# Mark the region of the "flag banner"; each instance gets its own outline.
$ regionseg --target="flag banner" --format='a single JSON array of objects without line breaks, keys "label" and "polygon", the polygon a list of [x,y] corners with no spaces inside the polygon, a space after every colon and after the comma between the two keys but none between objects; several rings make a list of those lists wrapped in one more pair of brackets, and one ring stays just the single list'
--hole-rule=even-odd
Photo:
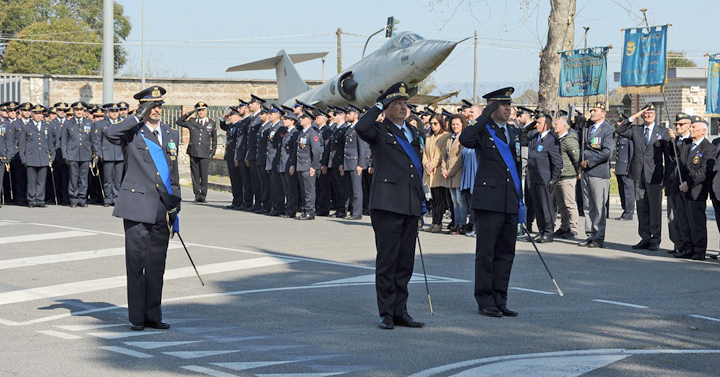
[{"label": "flag banner", "polygon": [[596,48],[567,51],[561,53],[561,65],[559,89],[559,97],[580,97],[598,95],[607,93],[607,47],[596,47]]},{"label": "flag banner", "polygon": [[706,114],[720,114],[720,57],[716,56],[709,57],[708,68],[707,82],[706,86],[707,90],[706,99]]},{"label": "flag banner", "polygon": [[661,86],[665,85],[666,73],[667,25],[659,27],[625,29],[624,48],[622,62],[620,86],[624,87],[638,87]]}]

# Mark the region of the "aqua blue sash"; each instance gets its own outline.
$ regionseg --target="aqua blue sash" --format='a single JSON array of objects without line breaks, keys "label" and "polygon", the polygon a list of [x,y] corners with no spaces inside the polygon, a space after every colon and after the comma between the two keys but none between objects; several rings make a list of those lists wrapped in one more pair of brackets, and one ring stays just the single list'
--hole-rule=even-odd
[{"label": "aqua blue sash", "polygon": [[508,144],[502,141],[496,134],[489,124],[486,126],[495,144],[512,176],[518,198],[519,207],[518,210],[518,223],[526,223],[525,212],[525,208],[522,200],[521,189],[521,183],[515,162]]},{"label": "aqua blue sash", "polygon": [[[422,163],[419,158],[416,152],[409,142],[402,138],[398,137],[398,135],[393,133],[396,139],[410,159],[416,169],[421,188],[423,187],[422,180]],[[423,215],[427,212],[427,208],[424,199],[420,201],[422,207],[421,212]]]},{"label": "aqua blue sash", "polygon": [[[167,164],[165,157],[164,152],[162,147],[146,138],[142,132],[138,132],[142,136],[150,153],[155,166],[165,186],[168,193],[172,195],[171,178],[170,170]],[[179,231],[179,216],[176,216],[173,226],[173,232],[178,233]]]}]

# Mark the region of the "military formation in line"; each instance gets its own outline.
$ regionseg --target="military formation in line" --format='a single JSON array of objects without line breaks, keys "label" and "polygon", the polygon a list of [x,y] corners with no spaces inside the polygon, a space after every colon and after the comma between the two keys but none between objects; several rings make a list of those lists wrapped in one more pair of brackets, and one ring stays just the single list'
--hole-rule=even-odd
[{"label": "military formation in line", "polygon": [[60,102],[49,108],[37,104],[9,102],[0,104],[0,188],[3,192],[2,201],[11,200],[17,205],[42,208],[51,202],[72,207],[86,207],[89,198],[106,206],[114,205],[119,193],[123,172],[123,152],[120,147],[110,144],[103,136],[109,125],[118,123],[128,116],[129,105],[125,102],[111,103],[100,106],[90,106],[80,100],[71,104]]}]

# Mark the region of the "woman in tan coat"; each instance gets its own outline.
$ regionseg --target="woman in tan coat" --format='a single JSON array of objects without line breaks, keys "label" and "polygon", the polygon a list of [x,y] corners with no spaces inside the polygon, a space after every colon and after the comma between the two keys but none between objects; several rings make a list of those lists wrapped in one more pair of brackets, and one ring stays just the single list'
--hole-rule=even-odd
[{"label": "woman in tan coat", "polygon": [[459,136],[466,126],[466,121],[461,115],[453,115],[450,119],[451,134],[447,140],[443,149],[441,168],[441,173],[447,181],[454,210],[454,225],[450,230],[450,234],[464,234],[467,217],[467,203],[464,196],[461,192],[461,188],[463,161],[462,153],[463,147],[459,142]]},{"label": "woman in tan coat", "polygon": [[430,117],[430,129],[425,142],[425,149],[423,155],[423,167],[424,165],[423,184],[430,186],[432,198],[431,204],[432,208],[432,224],[424,230],[439,234],[442,228],[442,221],[444,213],[447,208],[447,203],[446,198],[448,194],[448,180],[444,178],[441,171],[442,153],[445,145],[450,136],[444,121],[442,115],[437,114]]}]

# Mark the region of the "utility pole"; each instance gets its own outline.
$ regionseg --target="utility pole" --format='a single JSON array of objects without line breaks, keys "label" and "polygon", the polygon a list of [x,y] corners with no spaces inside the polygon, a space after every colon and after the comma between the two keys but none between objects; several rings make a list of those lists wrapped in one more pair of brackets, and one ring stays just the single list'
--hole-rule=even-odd
[{"label": "utility pole", "polygon": [[142,0],[142,15],[141,19],[142,27],[141,58],[141,89],[145,89],[145,0]]},{"label": "utility pole", "polygon": [[[583,103],[583,115],[587,114],[588,109],[589,105],[589,98],[586,96],[584,96]],[[584,36],[584,48],[587,49],[587,40],[588,32],[590,28],[588,27],[582,27],[585,31]],[[607,107],[609,110],[609,103],[608,98],[606,98]],[[574,115],[570,114],[570,118]]]},{"label": "utility pole", "polygon": [[341,39],[342,29],[338,27],[337,32],[337,71],[338,73],[342,72],[342,64],[341,43]]},{"label": "utility pole", "polygon": [[475,30],[474,37],[474,69],[473,92],[472,103],[478,103],[477,89],[478,73],[477,75],[478,65],[478,32],[479,31]]},{"label": "utility pole", "polygon": [[114,101],[114,46],[114,13],[114,0],[103,0],[103,45],[102,52],[103,99],[103,103],[109,103]]}]

